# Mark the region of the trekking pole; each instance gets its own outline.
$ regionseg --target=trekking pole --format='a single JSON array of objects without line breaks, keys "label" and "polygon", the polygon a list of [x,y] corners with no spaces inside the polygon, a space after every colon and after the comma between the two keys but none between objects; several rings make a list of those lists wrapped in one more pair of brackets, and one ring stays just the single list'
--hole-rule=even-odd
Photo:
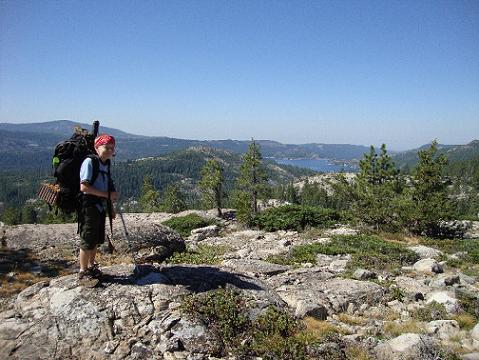
[{"label": "trekking pole", "polygon": [[129,240],[129,236],[126,226],[125,221],[123,215],[123,213],[119,210],[116,212],[119,214],[123,227],[125,235],[127,238],[127,240]]}]

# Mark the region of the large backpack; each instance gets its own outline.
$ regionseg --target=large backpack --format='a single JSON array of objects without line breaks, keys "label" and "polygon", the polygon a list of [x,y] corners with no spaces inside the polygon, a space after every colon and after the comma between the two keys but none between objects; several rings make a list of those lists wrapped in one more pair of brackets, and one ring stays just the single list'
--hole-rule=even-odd
[{"label": "large backpack", "polygon": [[98,131],[98,125],[95,121],[93,133],[89,133],[85,130],[77,127],[75,132],[70,139],[63,141],[56,145],[52,163],[54,167],[54,176],[56,179],[56,184],[59,189],[58,195],[54,204],[65,213],[72,213],[80,209],[80,169],[83,162],[87,157],[92,157],[93,173],[91,184],[95,181],[99,173],[99,162],[97,157],[95,156],[93,143]]}]

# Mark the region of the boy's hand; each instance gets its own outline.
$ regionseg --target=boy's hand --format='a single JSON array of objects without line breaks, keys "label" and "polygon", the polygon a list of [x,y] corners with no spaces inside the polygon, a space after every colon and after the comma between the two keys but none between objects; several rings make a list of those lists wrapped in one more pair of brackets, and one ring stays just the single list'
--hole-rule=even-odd
[{"label": "boy's hand", "polygon": [[116,192],[111,192],[110,197],[112,202],[116,202],[118,198],[118,193]]}]

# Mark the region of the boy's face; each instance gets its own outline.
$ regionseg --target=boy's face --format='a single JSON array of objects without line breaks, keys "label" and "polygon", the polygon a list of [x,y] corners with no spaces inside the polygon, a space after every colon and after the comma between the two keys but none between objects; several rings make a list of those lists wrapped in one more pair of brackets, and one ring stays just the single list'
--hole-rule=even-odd
[{"label": "boy's face", "polygon": [[115,146],[111,144],[104,144],[106,145],[102,145],[96,148],[96,150],[100,158],[105,159],[110,159],[113,157],[115,150]]}]

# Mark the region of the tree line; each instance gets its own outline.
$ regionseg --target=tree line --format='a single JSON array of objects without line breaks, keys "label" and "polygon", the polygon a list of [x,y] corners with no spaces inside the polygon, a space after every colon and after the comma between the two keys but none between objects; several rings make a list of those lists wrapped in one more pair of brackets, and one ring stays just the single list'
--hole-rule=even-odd
[{"label": "tree line", "polygon": [[[258,201],[274,198],[290,204],[342,211],[352,221],[362,223],[377,230],[404,231],[432,236],[451,236],[443,226],[445,221],[456,219],[476,219],[479,211],[479,160],[448,165],[447,156],[438,153],[437,142],[432,142],[431,147],[418,151],[418,164],[407,173],[397,168],[384,144],[377,150],[372,145],[359,164],[359,171],[354,178],[341,173],[334,176],[325,184],[312,183],[306,179],[301,189],[293,184],[273,184],[262,156],[259,144],[253,140],[250,144],[247,152],[242,156],[238,174],[235,178],[230,163],[213,157],[202,164],[194,158],[181,163],[181,168],[171,168],[179,165],[167,164],[167,171],[144,175],[139,195],[124,199],[122,209],[126,211],[152,212],[157,211],[178,212],[190,208],[215,209],[220,217],[222,208],[229,207],[237,209],[237,218],[246,225],[252,225],[259,212]],[[6,223],[47,222],[58,222],[72,220],[43,210],[38,212],[39,203],[32,201],[19,210],[6,209],[2,217]],[[162,189],[155,185],[159,175],[172,177]],[[180,173],[185,171],[184,166],[192,178],[199,176],[188,183]],[[126,162],[122,171],[127,171],[128,166]]]}]

